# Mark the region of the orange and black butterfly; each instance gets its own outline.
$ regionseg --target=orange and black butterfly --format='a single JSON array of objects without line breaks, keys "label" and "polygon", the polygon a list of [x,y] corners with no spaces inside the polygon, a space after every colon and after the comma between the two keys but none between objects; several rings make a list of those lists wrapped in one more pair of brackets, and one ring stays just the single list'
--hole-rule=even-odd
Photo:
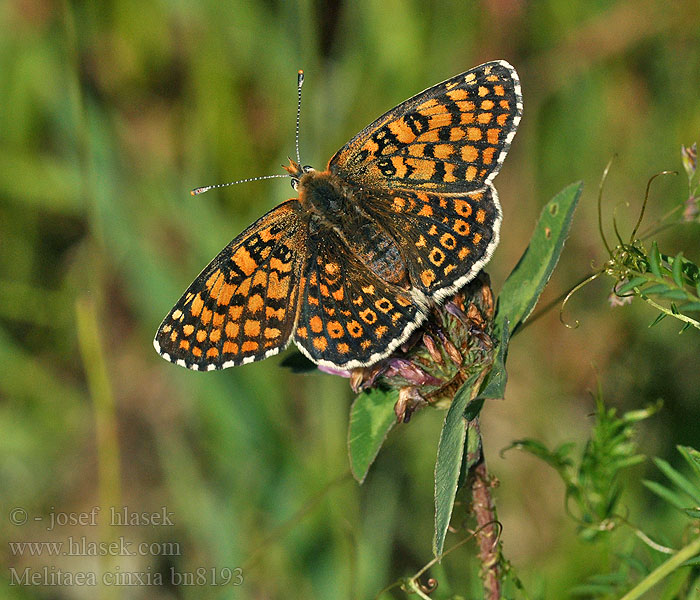
[{"label": "orange and black butterfly", "polygon": [[492,182],[501,167],[521,119],[522,95],[516,70],[504,60],[481,65],[434,86],[399,104],[360,132],[333,156],[323,172],[291,161],[287,170],[298,197],[285,201],[240,234],[202,271],[163,321],[154,340],[155,349],[167,360],[194,370],[214,370],[256,361],[274,355],[294,341],[304,355],[319,365],[341,369],[368,366],[388,356],[424,322],[432,305],[438,304],[469,282],[489,260],[498,242],[502,212]]}]

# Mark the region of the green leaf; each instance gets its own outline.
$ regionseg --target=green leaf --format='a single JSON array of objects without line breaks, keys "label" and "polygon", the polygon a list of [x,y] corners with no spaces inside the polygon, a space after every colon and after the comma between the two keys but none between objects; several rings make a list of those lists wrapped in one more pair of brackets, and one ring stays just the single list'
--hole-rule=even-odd
[{"label": "green leaf", "polygon": [[469,395],[478,375],[473,376],[463,384],[457,392],[446,415],[440,437],[435,472],[435,530],[433,546],[434,555],[438,557],[442,554],[445,540],[451,517],[462,464],[462,459],[465,447],[467,424],[464,414],[469,399]]},{"label": "green leaf", "polygon": [[683,475],[664,460],[659,458],[654,458],[654,462],[659,469],[663,472],[666,477],[674,483],[676,487],[689,496],[693,501],[695,505],[700,505],[700,489]]},{"label": "green leaf", "polygon": [[505,282],[500,292],[495,319],[496,326],[501,329],[506,318],[510,321],[511,330],[513,334],[532,312],[557,263],[570,229],[574,211],[582,191],[583,184],[578,182],[568,186],[553,198],[543,209],[527,249]]},{"label": "green leaf", "polygon": [[674,280],[678,287],[682,288],[684,284],[683,277],[682,268],[683,264],[683,260],[682,251],[673,259],[672,271],[672,275]]},{"label": "green leaf", "polygon": [[633,278],[626,283],[616,288],[617,295],[623,295],[629,292],[633,291],[634,288],[638,288],[642,286],[648,282],[647,278],[642,277],[638,276]]},{"label": "green leaf", "polygon": [[658,294],[664,292],[669,289],[667,285],[663,284],[654,284],[644,289],[643,291],[645,295],[653,295]]},{"label": "green leaf", "polygon": [[678,494],[655,482],[647,480],[643,480],[643,485],[660,497],[680,510],[687,508],[687,502]]},{"label": "green leaf", "polygon": [[700,519],[700,509],[696,509],[686,508],[682,510],[690,517],[694,519]]},{"label": "green leaf", "polygon": [[[502,325],[501,334],[493,364],[491,370],[487,376],[480,392],[475,400],[500,399],[504,397],[507,380],[507,373],[505,367],[510,336],[510,321],[506,318]],[[475,418],[469,416],[466,418]]]},{"label": "green leaf", "polygon": [[398,399],[398,391],[394,390],[388,392],[374,388],[359,395],[352,404],[348,434],[348,447],[351,469],[354,477],[359,483],[363,482],[371,465],[376,457],[388,433],[396,422],[396,416],[394,412],[394,405]]},{"label": "green leaf", "polygon": [[667,300],[686,300],[688,297],[686,293],[682,290],[676,289],[669,289],[664,292],[659,293],[658,295]]},{"label": "green leaf", "polygon": [[689,302],[681,305],[679,308],[682,312],[696,311],[700,311],[700,302],[694,301],[693,302]]},{"label": "green leaf", "polygon": [[694,448],[687,446],[678,445],[677,449],[688,463],[691,467],[700,481],[700,452]]},{"label": "green leaf", "polygon": [[649,265],[650,269],[653,274],[658,277],[662,277],[661,266],[661,258],[657,243],[655,240],[652,244]]}]

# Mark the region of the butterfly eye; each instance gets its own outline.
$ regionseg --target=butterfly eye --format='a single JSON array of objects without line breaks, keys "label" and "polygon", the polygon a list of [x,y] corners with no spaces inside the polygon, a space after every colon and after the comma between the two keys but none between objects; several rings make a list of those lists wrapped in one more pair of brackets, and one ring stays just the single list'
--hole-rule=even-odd
[{"label": "butterfly eye", "polygon": [[296,178],[292,178],[290,183],[291,183],[292,188],[296,191],[298,190],[299,180]]},{"label": "butterfly eye", "polygon": [[316,170],[311,166],[309,165],[304,165],[302,169],[305,173]]}]

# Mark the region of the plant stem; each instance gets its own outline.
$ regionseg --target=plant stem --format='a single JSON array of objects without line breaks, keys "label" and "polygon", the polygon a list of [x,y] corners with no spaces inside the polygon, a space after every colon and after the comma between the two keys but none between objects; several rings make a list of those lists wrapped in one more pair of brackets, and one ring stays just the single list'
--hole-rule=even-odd
[{"label": "plant stem", "polygon": [[640,597],[648,590],[659,582],[680,566],[684,562],[700,553],[700,536],[680,550],[673,556],[659,566],[619,600],[635,600]]},{"label": "plant stem", "polygon": [[500,591],[501,571],[500,560],[501,552],[495,507],[491,493],[491,482],[483,456],[479,462],[472,471],[472,483],[471,487],[473,502],[473,511],[475,515],[477,524],[477,530],[476,534],[479,545],[479,556],[482,566],[481,573],[484,589],[484,598],[488,600],[498,600],[502,597]]}]

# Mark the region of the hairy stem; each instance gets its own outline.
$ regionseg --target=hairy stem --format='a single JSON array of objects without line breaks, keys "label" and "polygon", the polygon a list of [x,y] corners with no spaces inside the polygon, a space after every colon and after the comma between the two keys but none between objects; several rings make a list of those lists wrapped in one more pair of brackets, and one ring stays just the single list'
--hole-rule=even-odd
[{"label": "hairy stem", "polygon": [[491,481],[483,456],[479,462],[472,471],[472,481],[471,488],[473,502],[472,506],[477,524],[477,530],[476,534],[479,546],[479,558],[482,565],[481,572],[484,589],[484,598],[488,600],[497,600],[501,598],[500,586],[501,578],[501,566],[500,561],[501,551],[495,506],[491,493]]}]

